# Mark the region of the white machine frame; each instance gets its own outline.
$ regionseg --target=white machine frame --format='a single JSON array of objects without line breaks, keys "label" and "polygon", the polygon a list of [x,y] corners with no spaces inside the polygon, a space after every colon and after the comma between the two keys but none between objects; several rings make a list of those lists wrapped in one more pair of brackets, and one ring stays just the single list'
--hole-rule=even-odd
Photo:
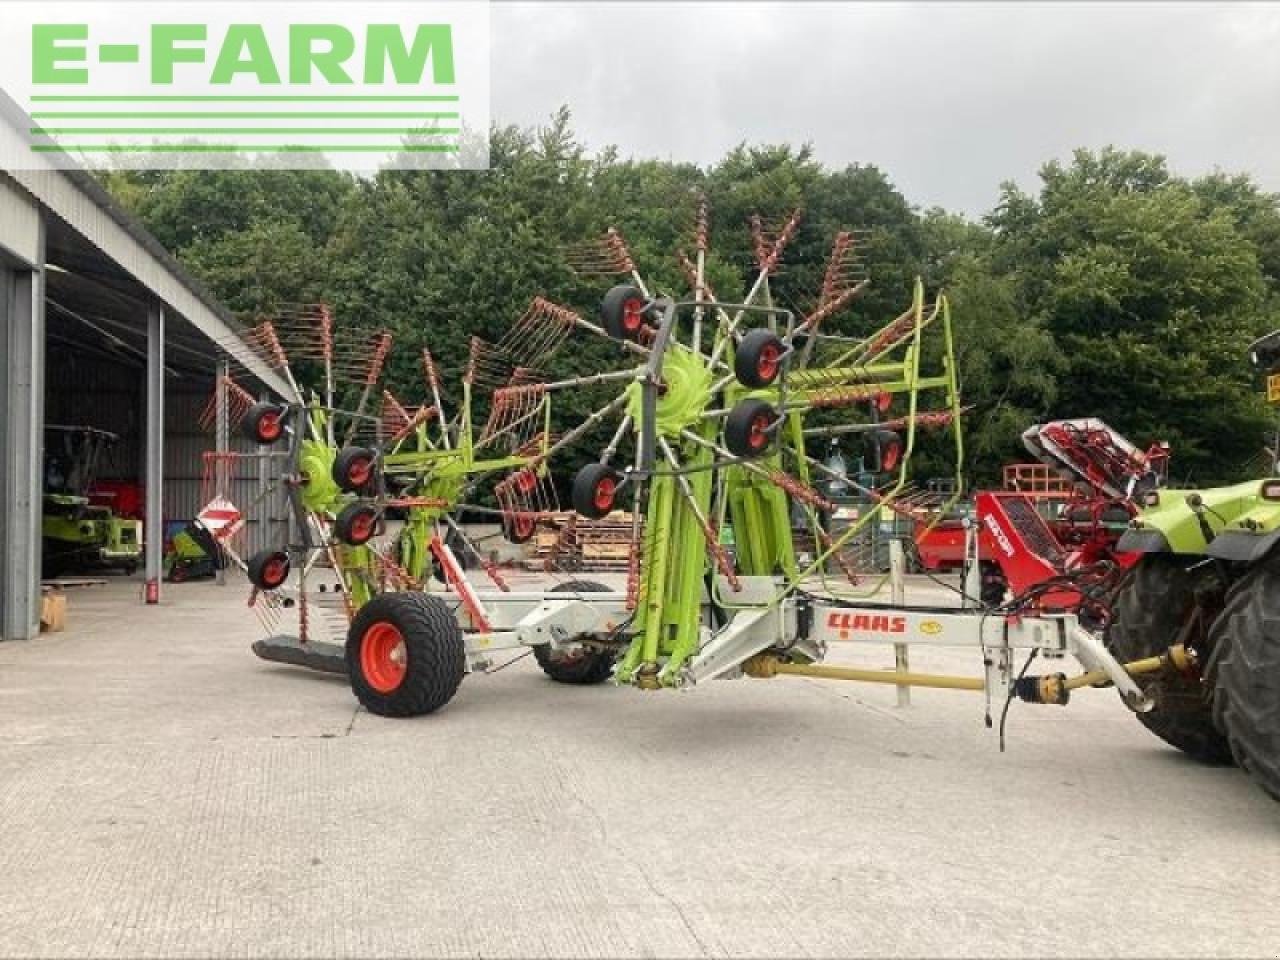
[{"label": "white machine frame", "polygon": [[[1012,615],[967,608],[910,607],[904,604],[849,603],[797,591],[778,597],[782,582],[770,577],[743,577],[727,622],[715,629],[705,613],[700,648],[680,673],[676,686],[687,687],[721,677],[740,676],[749,660],[765,653],[806,663],[821,663],[831,646],[842,642],[893,647],[898,653],[896,670],[883,672],[883,681],[910,688],[905,649],[912,645],[977,649],[982,659],[981,687],[990,701],[1009,699],[1019,672],[1033,653],[1054,657],[1070,655],[1101,682],[1113,684],[1128,707],[1141,713],[1153,707],[1127,670],[1073,614]],[[569,653],[589,641],[619,633],[630,617],[624,592],[477,592],[469,585],[451,552],[440,558],[457,572],[458,617],[463,630],[471,670],[489,669],[494,652],[544,645]],[[895,564],[894,596],[901,595],[901,564]]]}]

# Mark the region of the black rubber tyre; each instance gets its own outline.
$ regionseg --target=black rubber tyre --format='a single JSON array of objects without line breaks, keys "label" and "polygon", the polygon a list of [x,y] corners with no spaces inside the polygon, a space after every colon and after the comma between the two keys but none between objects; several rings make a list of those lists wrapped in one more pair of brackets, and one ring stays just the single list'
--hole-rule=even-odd
[{"label": "black rubber tyre", "polygon": [[1224,609],[1209,632],[1214,647],[1211,668],[1214,683],[1213,716],[1216,727],[1224,733],[1235,761],[1274,799],[1280,801],[1280,565],[1273,559],[1251,570],[1230,589]]},{"label": "black rubber tyre", "polygon": [[899,434],[891,430],[880,429],[869,432],[865,437],[864,454],[869,470],[874,473],[891,472],[895,471],[901,463],[904,450],[902,440]]},{"label": "black rubber tyre", "polygon": [[[1161,654],[1177,641],[1188,619],[1199,605],[1203,612],[1202,622],[1207,624],[1220,605],[1223,586],[1214,567],[1201,558],[1152,553],[1141,558],[1114,605],[1114,618],[1107,635],[1107,645],[1115,657],[1123,663]],[[1210,686],[1199,676],[1185,676],[1164,671],[1134,678],[1144,693],[1156,702],[1151,711],[1136,714],[1140,722],[1160,738],[1202,763],[1227,764],[1233,759],[1225,737],[1214,726],[1210,703]]]},{"label": "black rubber tyre", "polygon": [[733,455],[747,459],[754,459],[766,455],[774,445],[775,433],[770,431],[778,417],[776,410],[765,400],[757,398],[745,398],[735,405],[726,418],[724,429],[724,445]]},{"label": "black rubber tyre", "polygon": [[734,356],[734,373],[740,384],[753,389],[768,387],[776,381],[781,371],[785,346],[779,337],[770,330],[762,328],[749,331],[738,344]]},{"label": "black rubber tyre", "polygon": [[340,542],[352,546],[362,546],[367,543],[376,535],[378,526],[378,511],[370,504],[357,501],[345,505],[335,519],[333,526],[334,535]]},{"label": "black rubber tyre", "polygon": [[290,569],[290,556],[284,551],[267,549],[255,553],[247,562],[247,575],[250,582],[259,589],[268,591],[277,589],[287,581]]},{"label": "black rubber tyre", "polygon": [[[444,535],[444,543],[453,553],[457,559],[460,567],[465,571],[474,567],[476,559],[471,553],[460,534],[451,529]],[[441,584],[448,584],[444,569],[437,557],[431,551],[430,556],[430,567],[433,578]]]},{"label": "black rubber tyre", "polygon": [[[557,657],[549,645],[533,646],[535,659],[546,675],[556,682],[577,685],[593,685],[607,680],[612,674],[615,657],[613,651],[582,651],[580,655],[571,658]],[[609,592],[609,587],[593,581],[569,581],[554,588],[551,593],[588,592]]]},{"label": "black rubber tyre", "polygon": [[285,419],[289,408],[279,404],[267,402],[258,402],[251,406],[242,421],[241,428],[244,436],[252,442],[264,445],[275,444],[284,434]]},{"label": "black rubber tyre", "polygon": [[373,450],[364,447],[348,446],[339,450],[332,465],[331,477],[343,492],[359,492],[369,487],[374,482],[376,455]]},{"label": "black rubber tyre", "polygon": [[[418,593],[385,593],[376,595],[359,610],[351,623],[345,648],[345,658],[353,692],[361,705],[372,713],[389,717],[409,717],[430,714],[447,704],[455,694],[466,672],[465,644],[462,631],[447,604],[439,597]],[[385,674],[387,657],[378,655],[387,638],[399,638],[397,648],[401,653],[401,665],[392,670],[393,685]]]},{"label": "black rubber tyre", "polygon": [[648,301],[642,291],[630,284],[622,284],[613,287],[605,295],[602,300],[599,313],[601,324],[609,336],[621,340],[638,340],[641,331],[648,322],[643,308]]},{"label": "black rubber tyre", "polygon": [[592,519],[602,519],[615,509],[616,491],[621,479],[617,471],[606,465],[598,463],[589,463],[578,472],[574,479],[571,494],[571,502],[574,510],[582,516]]},{"label": "black rubber tyre", "polygon": [[981,564],[980,575],[980,585],[981,601],[985,607],[998,607],[1003,605],[1008,588],[1007,580],[999,566],[995,562],[983,560]]},{"label": "black rubber tyre", "polygon": [[503,536],[510,543],[520,545],[526,543],[533,538],[536,532],[536,522],[528,516],[510,516],[504,513],[501,519],[501,528]]}]

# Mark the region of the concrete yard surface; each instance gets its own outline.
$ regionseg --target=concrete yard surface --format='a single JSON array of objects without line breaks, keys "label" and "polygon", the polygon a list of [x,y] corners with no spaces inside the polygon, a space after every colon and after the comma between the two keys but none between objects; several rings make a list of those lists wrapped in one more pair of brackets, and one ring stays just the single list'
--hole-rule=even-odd
[{"label": "concrete yard surface", "polygon": [[[396,722],[360,711],[342,679],[258,661],[248,647],[260,633],[239,583],[169,586],[158,609],[140,605],[136,580],[72,592],[67,632],[0,646],[0,955],[13,956],[527,957],[532,956],[1276,956],[1280,946],[1280,809],[1236,769],[1199,767],[1148,734],[1110,691],[1083,690],[1067,708],[1013,705],[1005,754],[985,722],[981,695],[916,690],[910,708],[898,709],[893,689],[792,678],[720,681],[683,693],[552,684],[529,656],[493,675],[468,677],[455,701],[435,716]],[[913,658],[913,666],[973,670],[979,657],[951,653]]]}]

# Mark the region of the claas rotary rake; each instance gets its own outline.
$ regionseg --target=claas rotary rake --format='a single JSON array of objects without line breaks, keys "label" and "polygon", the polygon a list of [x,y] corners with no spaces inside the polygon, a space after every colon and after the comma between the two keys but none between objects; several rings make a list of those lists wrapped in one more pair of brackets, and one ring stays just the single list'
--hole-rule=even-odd
[{"label": "claas rotary rake", "polygon": [[[879,584],[847,548],[884,513],[916,514],[910,467],[927,428],[954,457],[958,497],[963,450],[950,311],[945,295],[930,298],[917,280],[905,310],[878,326],[846,315],[867,285],[853,234],[836,236],[820,289],[803,310],[778,305],[779,266],[801,223],[796,212],[772,228],[753,221],[755,269],[741,299],[718,298],[706,275],[708,225],[702,207],[690,255],[680,254],[688,292],[671,296],[646,284],[620,234],[612,230],[577,265],[616,276],[594,319],[538,299],[501,344],[473,343],[459,414],[445,418],[434,373],[427,371],[433,414],[385,405],[382,417],[337,411],[330,399],[277,410],[265,419],[294,435],[288,464],[304,463],[307,443],[325,447],[326,494],[308,493],[309,473],[291,469],[282,480],[305,522],[300,543],[249,564],[257,599],[292,592],[305,612],[304,557],[328,553],[341,583],[348,624],[341,662],[361,703],[374,713],[396,717],[430,713],[451,700],[466,673],[487,668],[504,652],[532,652],[551,678],[568,683],[614,682],[651,690],[692,687],[717,677],[801,675],[985,693],[988,712],[1013,700],[1065,704],[1074,688],[1114,685],[1134,711],[1151,708],[1133,676],[1186,668],[1192,653],[1176,645],[1134,663],[1120,664],[1072,612],[909,607],[872,601]],[[550,590],[514,591],[492,570],[487,588],[471,582],[457,553],[468,548],[451,516],[482,477],[502,474],[492,489],[503,525],[519,540],[554,506],[557,454],[597,433],[607,437],[597,457],[562,482],[577,513],[595,519],[626,505],[632,514],[625,587],[571,579]],[[842,642],[971,647],[981,666],[971,677],[856,669],[822,663],[830,646]],[[876,507],[838,535],[827,531],[833,504],[820,492],[825,468],[808,450],[835,435],[860,435],[876,482],[853,484]],[[618,368],[555,381],[538,372],[571,336],[592,336],[612,345]],[[592,410],[561,436],[552,436],[551,399],[565,389],[596,397]],[[408,511],[397,557],[373,545],[373,532],[396,510]],[[1072,653],[1084,669],[1074,675],[1028,673],[1034,657]],[[818,546],[816,558],[801,565],[793,539],[792,512],[799,512]],[[245,421],[261,440],[262,415],[249,412]],[[472,406],[483,393],[486,415],[472,422]],[[439,585],[425,575],[429,561],[439,567]]]},{"label": "claas rotary rake", "polygon": [[[498,507],[470,506],[500,513],[504,533],[517,543],[531,537],[538,518],[558,508],[543,462],[553,448],[549,431],[551,390],[542,388],[531,367],[552,355],[569,331],[561,310],[537,300],[498,344],[473,339],[457,412],[449,415],[434,358],[427,347],[420,352],[422,404],[405,404],[380,383],[391,347],[390,335],[381,331],[342,334],[326,305],[295,307],[255,326],[244,339],[281,372],[297,393],[292,402],[257,402],[230,383],[228,411],[274,469],[272,483],[250,510],[284,499],[294,528],[288,545],[260,551],[243,564],[254,589],[250,601],[270,635],[254,646],[261,657],[344,671],[341,646],[329,641],[334,632],[345,634],[349,620],[379,593],[422,591],[432,578],[471,589],[460,573],[459,556],[474,560],[496,587],[506,587],[499,571],[464,534],[451,516],[488,480]],[[282,624],[286,612],[296,620],[289,629]]]}]

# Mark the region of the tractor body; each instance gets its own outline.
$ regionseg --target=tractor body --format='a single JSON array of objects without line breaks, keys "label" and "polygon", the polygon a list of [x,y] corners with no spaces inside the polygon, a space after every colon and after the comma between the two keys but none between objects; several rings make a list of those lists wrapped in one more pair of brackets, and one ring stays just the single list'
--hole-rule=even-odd
[{"label": "tractor body", "polygon": [[1119,542],[1119,549],[1139,553],[1170,553],[1183,556],[1207,556],[1238,563],[1252,563],[1263,559],[1280,539],[1280,480],[1262,479],[1217,488],[1199,489],[1165,489],[1148,493],[1143,499],[1143,508]]},{"label": "tractor body", "polygon": [[[1119,548],[1140,556],[1133,572],[1115,597],[1116,618],[1108,634],[1108,644],[1120,656],[1138,656],[1161,647],[1174,638],[1194,653],[1195,669],[1142,679],[1142,685],[1154,708],[1140,718],[1158,736],[1197,759],[1212,763],[1236,763],[1250,773],[1264,790],[1280,801],[1280,550],[1280,482],[1274,475],[1218,488],[1151,490],[1142,495],[1143,508],[1119,541]],[[1280,334],[1279,330],[1252,344],[1248,354],[1256,370],[1267,378],[1269,398],[1280,399]]]},{"label": "tractor body", "polygon": [[90,495],[101,462],[118,440],[115,434],[85,426],[49,426],[45,427],[45,487],[42,516],[42,563],[46,577],[79,570],[117,569],[133,573],[141,562],[142,544],[140,520],[118,517],[109,507],[91,504]]}]

